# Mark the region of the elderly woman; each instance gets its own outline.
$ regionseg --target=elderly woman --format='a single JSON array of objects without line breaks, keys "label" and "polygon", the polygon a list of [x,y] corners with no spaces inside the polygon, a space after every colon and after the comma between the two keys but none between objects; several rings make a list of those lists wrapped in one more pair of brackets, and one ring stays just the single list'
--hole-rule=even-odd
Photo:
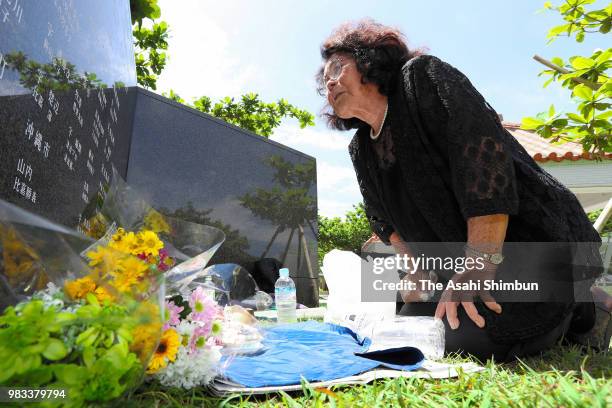
[{"label": "elderly woman", "polygon": [[[437,276],[440,282],[466,282],[512,275],[510,254],[501,254],[505,242],[602,242],[574,195],[537,165],[518,142],[504,129],[497,114],[460,71],[436,57],[409,50],[400,32],[369,20],[341,25],[322,45],[321,54],[324,62],[317,76],[322,94],[326,96],[329,110],[325,115],[331,128],[342,130],[357,129],[349,148],[368,217],[374,232],[387,245],[392,244],[398,253],[413,254],[415,243],[450,242],[465,243],[465,256],[484,259],[484,269]],[[446,352],[464,351],[482,359],[494,357],[498,362],[537,352],[549,347],[568,332],[589,333],[596,319],[593,301],[576,302],[571,296],[560,296],[553,302],[499,302],[486,290],[459,291],[447,289],[435,293],[434,302],[418,302],[425,294],[416,290],[402,293],[404,303],[400,315],[432,315],[446,319]],[[548,272],[567,275],[559,280],[572,280],[572,254],[561,246],[559,251],[547,254],[554,261]],[[581,278],[589,283],[601,271],[599,254],[592,250],[580,262],[583,266]],[[406,277],[415,281],[434,277],[420,271]],[[521,254],[514,254],[514,262],[520,261]],[[546,261],[536,264],[546,270]]]}]

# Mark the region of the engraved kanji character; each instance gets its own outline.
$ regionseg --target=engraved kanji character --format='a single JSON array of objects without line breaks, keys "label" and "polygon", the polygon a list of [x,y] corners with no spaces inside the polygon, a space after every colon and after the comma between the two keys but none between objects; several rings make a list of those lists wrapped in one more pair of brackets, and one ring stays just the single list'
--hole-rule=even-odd
[{"label": "engraved kanji character", "polygon": [[47,114],[47,118],[48,122],[51,122],[52,118],[53,114],[52,116],[52,112],[51,109],[49,109]]},{"label": "engraved kanji character", "polygon": [[84,191],[88,192],[88,184],[85,180],[84,183]]},{"label": "engraved kanji character", "polygon": [[9,13],[9,11],[5,8],[3,8],[3,15],[4,13],[3,19],[3,23],[6,23],[8,19]]},{"label": "engraved kanji character", "polygon": [[41,151],[42,143],[42,134],[39,132],[37,132],[36,135],[34,142],[34,146],[38,149],[39,153]]},{"label": "engraved kanji character", "polygon": [[48,156],[50,147],[48,142],[45,142],[43,150],[43,153],[46,159]]},{"label": "engraved kanji character", "polygon": [[15,177],[14,186],[15,187],[13,187],[15,191],[19,192],[20,187],[21,183],[21,182],[18,177]]},{"label": "engraved kanji character", "polygon": [[20,0],[16,0],[13,9],[14,13],[15,11],[15,15],[17,18],[17,22],[20,23],[23,11],[23,10],[22,6],[18,4]]},{"label": "engraved kanji character", "polygon": [[53,109],[55,114],[57,114],[59,109],[59,102],[56,100],[53,105]]},{"label": "engraved kanji character", "polygon": [[33,123],[30,119],[28,119],[25,131],[26,137],[27,135],[29,140],[33,135],[34,133],[34,128]]},{"label": "engraved kanji character", "polygon": [[25,170],[25,163],[22,157],[18,161],[17,169],[19,173],[24,174]]},{"label": "engraved kanji character", "polygon": [[36,203],[37,195],[35,191],[32,191],[31,201],[34,203]]},{"label": "engraved kanji character", "polygon": [[32,175],[32,169],[30,165],[28,164],[25,171],[25,176],[28,177],[28,180],[31,181]]},{"label": "engraved kanji character", "polygon": [[48,37],[50,37],[54,32],[52,25],[49,21],[48,23]]},{"label": "engraved kanji character", "polygon": [[24,183],[22,183],[21,186],[20,190],[20,194],[23,196],[25,196],[26,191],[27,187],[28,186]]},{"label": "engraved kanji character", "polygon": [[30,199],[31,197],[32,191],[30,187],[29,186],[26,188],[26,192],[25,195],[26,199]]}]

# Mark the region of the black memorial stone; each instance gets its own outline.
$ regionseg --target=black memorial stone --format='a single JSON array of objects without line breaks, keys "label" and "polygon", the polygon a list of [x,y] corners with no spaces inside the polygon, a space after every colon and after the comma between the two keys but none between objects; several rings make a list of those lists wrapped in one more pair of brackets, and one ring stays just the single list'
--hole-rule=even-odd
[{"label": "black memorial stone", "polygon": [[317,224],[316,166],[312,157],[245,131],[220,120],[142,89],[135,89],[137,96],[127,177],[128,184],[145,194],[145,199],[164,213],[186,220],[216,226],[224,230],[227,239],[210,263],[238,263],[253,272],[254,262],[262,258],[274,258],[290,269],[291,275],[296,282],[298,302],[312,306],[318,303],[317,256],[316,228]]},{"label": "black memorial stone", "polygon": [[155,207],[175,217],[220,227],[228,238],[210,263],[237,263],[252,271],[254,262],[262,258],[274,258],[289,268],[297,286],[298,302],[311,306],[318,304],[316,217],[317,202],[315,162],[313,158],[137,87],[128,1],[119,0],[60,0],[46,1],[0,0],[0,198],[68,226],[77,228],[95,201],[103,198],[103,187],[109,182],[113,167]]},{"label": "black memorial stone", "polygon": [[121,0],[37,1],[1,0],[0,8],[0,197],[19,206],[71,227],[77,226],[88,203],[95,198],[102,185],[108,182],[114,165],[122,174],[126,174],[133,107],[125,87],[136,85],[136,79],[128,2]]}]

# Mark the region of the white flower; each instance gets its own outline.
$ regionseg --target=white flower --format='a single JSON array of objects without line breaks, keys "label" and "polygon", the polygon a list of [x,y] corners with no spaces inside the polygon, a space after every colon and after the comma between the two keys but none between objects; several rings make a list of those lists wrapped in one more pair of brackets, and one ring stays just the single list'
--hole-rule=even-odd
[{"label": "white flower", "polygon": [[200,350],[194,354],[189,354],[189,347],[181,346],[177,354],[176,360],[161,371],[154,375],[162,385],[172,387],[179,387],[187,389],[208,384],[218,373],[221,354],[218,347],[207,347]]},{"label": "white flower", "polygon": [[62,291],[53,282],[49,282],[44,290],[41,290],[32,295],[32,299],[36,299],[41,300],[46,308],[54,307],[57,311],[64,309],[64,296]]}]

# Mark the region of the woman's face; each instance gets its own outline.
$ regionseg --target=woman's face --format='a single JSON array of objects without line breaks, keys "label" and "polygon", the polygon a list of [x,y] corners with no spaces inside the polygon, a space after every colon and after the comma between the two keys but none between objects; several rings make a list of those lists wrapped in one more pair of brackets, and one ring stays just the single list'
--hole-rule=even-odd
[{"label": "woman's face", "polygon": [[361,82],[362,77],[356,67],[354,59],[346,54],[333,54],[324,66],[323,77],[328,102],[333,109],[335,114],[342,119],[348,119],[356,116],[355,114],[364,103],[371,91],[369,85]]}]

